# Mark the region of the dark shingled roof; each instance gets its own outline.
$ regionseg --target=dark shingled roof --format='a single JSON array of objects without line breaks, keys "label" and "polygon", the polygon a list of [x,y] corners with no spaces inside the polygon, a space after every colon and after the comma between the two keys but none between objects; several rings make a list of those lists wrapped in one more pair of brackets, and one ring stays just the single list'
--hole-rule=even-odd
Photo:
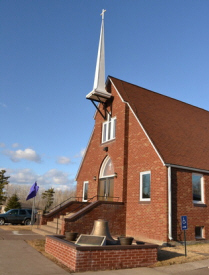
[{"label": "dark shingled roof", "polygon": [[209,159],[208,155],[209,147],[209,112],[200,108],[188,104],[160,94],[109,76],[124,101],[128,102],[137,117],[141,123],[156,149],[166,164],[170,164],[184,166],[198,169],[209,170]]}]

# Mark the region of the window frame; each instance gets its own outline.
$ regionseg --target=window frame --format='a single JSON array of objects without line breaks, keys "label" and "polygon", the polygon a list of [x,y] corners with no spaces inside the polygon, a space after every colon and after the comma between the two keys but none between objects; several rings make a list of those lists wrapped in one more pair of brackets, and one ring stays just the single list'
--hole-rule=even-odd
[{"label": "window frame", "polygon": [[[204,179],[203,174],[196,173],[192,173],[192,195],[193,203],[198,204],[204,204]],[[199,200],[194,200],[193,197],[194,195],[193,188],[194,190],[193,185],[193,175],[199,176],[201,177],[200,180],[200,191],[201,199]]]},{"label": "window frame", "polygon": [[24,216],[28,215],[27,214],[26,210],[22,209],[19,210],[19,215]]},{"label": "window frame", "polygon": [[111,117],[111,115],[109,114],[107,115],[107,119],[104,123],[103,121],[102,128],[102,143],[109,142],[107,141],[114,140],[116,136],[116,117]]},{"label": "window frame", "polygon": [[100,170],[99,177],[99,178],[103,179],[101,178],[109,178],[114,177],[114,172],[113,174],[105,175],[104,174],[106,168],[109,161],[111,161],[111,162],[113,166],[113,172],[114,170],[114,166],[112,160],[108,155],[103,162]]},{"label": "window frame", "polygon": [[[151,171],[143,171],[145,172],[140,172],[140,201],[145,201],[143,202],[150,201],[151,201]],[[143,175],[147,175],[145,174],[149,174],[150,176],[149,189],[150,187],[150,197],[148,198],[143,198]]]},{"label": "window frame", "polygon": [[[88,193],[89,181],[84,181],[83,184],[83,191],[82,200],[83,202],[87,202],[88,200]],[[85,187],[87,184],[87,199],[85,199]]]}]

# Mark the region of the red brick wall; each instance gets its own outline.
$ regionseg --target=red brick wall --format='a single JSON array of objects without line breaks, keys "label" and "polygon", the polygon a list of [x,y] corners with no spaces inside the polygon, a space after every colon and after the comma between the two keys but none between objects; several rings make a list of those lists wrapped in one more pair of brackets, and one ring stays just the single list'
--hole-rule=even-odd
[{"label": "red brick wall", "polygon": [[[147,238],[166,242],[168,233],[167,214],[168,216],[167,191],[167,168],[162,163],[142,129],[130,110],[129,118],[128,151],[127,194],[127,207],[126,230],[126,235],[132,235],[137,238],[143,240],[143,238]],[[148,202],[144,202],[140,201],[140,172],[144,172],[149,170],[151,173],[151,200]]]},{"label": "red brick wall", "polygon": [[142,267],[153,265],[157,260],[157,245],[147,245],[141,246],[139,245],[131,246],[131,248],[124,248],[124,246],[112,246],[111,249],[110,246],[100,247],[90,247],[92,248],[77,247],[73,244],[71,245],[65,241],[57,238],[47,236],[46,239],[45,251],[50,254],[56,257],[58,260],[71,269],[76,272],[106,270]]},{"label": "red brick wall", "polygon": [[187,241],[195,241],[195,226],[204,226],[205,230],[205,239],[209,239],[209,218],[207,209],[209,204],[209,175],[204,174],[204,190],[205,204],[200,205],[193,203],[192,182],[192,171],[189,171],[180,169],[176,169],[172,168],[172,224],[173,236],[174,240],[183,241],[184,239],[184,233],[181,229],[181,216],[187,216],[188,220],[188,230],[186,230],[186,237]]},{"label": "red brick wall", "polygon": [[[89,197],[97,196],[98,182],[93,180],[93,176],[99,177],[99,172],[104,159],[108,154],[113,161],[114,169],[118,176],[114,180],[114,196],[119,197],[119,201],[124,202],[126,207],[124,213],[126,216],[126,235],[130,235],[139,239],[148,238],[167,242],[168,229],[167,216],[168,216],[167,191],[167,169],[163,164],[146,136],[138,122],[126,103],[122,102],[114,88],[110,85],[108,88],[114,97],[112,108],[112,115],[117,117],[116,128],[116,139],[101,145],[102,125],[104,121],[101,115],[97,112],[95,120],[95,127],[84,160],[77,178],[77,196],[82,196],[84,181],[89,181]],[[148,203],[139,202],[139,178],[140,172],[151,171],[151,201]],[[104,152],[103,148],[108,145],[108,152]],[[101,105],[100,110],[103,111]]]},{"label": "red brick wall", "polygon": [[[83,181],[89,181],[89,188],[88,197],[90,198],[97,195],[98,189],[98,184],[99,172],[102,164],[107,155],[110,156],[113,162],[115,172],[118,174],[118,178],[114,178],[114,197],[119,197],[119,201],[123,201],[123,191],[124,159],[124,153],[125,117],[126,107],[124,103],[123,104],[115,91],[111,87],[114,98],[112,106],[112,111],[109,106],[108,110],[112,112],[112,117],[117,116],[116,129],[116,139],[105,143],[101,144],[102,134],[102,124],[104,121],[103,117],[97,112],[95,120],[95,125],[93,133],[82,165],[79,174],[77,178],[77,196],[82,196],[83,190]],[[103,151],[103,147],[108,147],[108,152]],[[104,112],[103,107],[104,106],[100,105],[101,112],[105,113]],[[97,181],[92,180],[95,175],[97,177]]]},{"label": "red brick wall", "polygon": [[50,254],[54,256],[56,258],[62,263],[64,264],[71,269],[74,270],[76,269],[76,250],[72,249],[68,249],[70,248],[64,244],[66,243],[60,242],[59,242],[54,238],[46,237],[45,251]]}]

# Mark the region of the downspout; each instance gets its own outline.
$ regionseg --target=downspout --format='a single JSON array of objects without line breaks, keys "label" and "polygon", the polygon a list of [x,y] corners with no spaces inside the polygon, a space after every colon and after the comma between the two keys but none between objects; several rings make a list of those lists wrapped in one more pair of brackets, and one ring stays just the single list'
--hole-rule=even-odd
[{"label": "downspout", "polygon": [[172,199],[171,182],[171,166],[168,166],[168,237],[170,241],[173,240],[172,235]]}]

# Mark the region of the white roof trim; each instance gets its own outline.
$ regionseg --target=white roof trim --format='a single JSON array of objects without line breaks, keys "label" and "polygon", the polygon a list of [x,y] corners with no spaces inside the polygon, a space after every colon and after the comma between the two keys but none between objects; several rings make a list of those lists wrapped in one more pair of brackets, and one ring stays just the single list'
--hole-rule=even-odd
[{"label": "white roof trim", "polygon": [[176,168],[187,170],[193,171],[196,172],[205,173],[209,173],[209,170],[200,169],[191,167],[184,166],[172,164],[165,163],[165,166]]},{"label": "white roof trim", "polygon": [[127,104],[135,117],[142,129],[149,141],[157,154],[161,161],[164,166],[165,164],[165,163],[162,158],[155,146],[151,140],[149,136],[143,126],[133,110],[128,102],[124,101],[124,100],[118,91],[110,77],[109,78],[109,79],[114,87],[115,89],[122,101],[123,102]]}]

